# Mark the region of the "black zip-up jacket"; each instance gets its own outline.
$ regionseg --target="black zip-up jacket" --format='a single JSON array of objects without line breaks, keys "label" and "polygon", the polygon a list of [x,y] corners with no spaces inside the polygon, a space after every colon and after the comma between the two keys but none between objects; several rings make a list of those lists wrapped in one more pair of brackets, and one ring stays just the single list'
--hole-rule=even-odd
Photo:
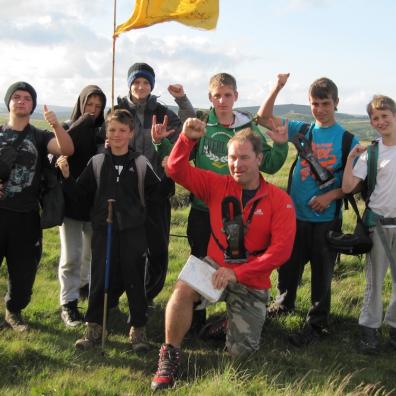
[{"label": "black zip-up jacket", "polygon": [[[112,156],[109,150],[106,150],[103,164],[101,170],[98,189],[95,177],[91,159],[85,169],[81,174],[77,181],[71,176],[63,182],[64,190],[67,195],[76,202],[80,200],[86,200],[91,208],[91,218],[93,229],[105,226],[108,213],[108,199],[114,199],[113,208],[113,226],[115,229],[122,230],[144,226],[146,216],[145,209],[140,200],[138,189],[138,178],[134,159],[139,155],[136,151],[129,150],[124,167],[120,176],[114,166]],[[149,163],[146,170],[144,186],[145,190],[145,198],[146,202],[154,202],[158,196],[159,178],[153,170]]]}]

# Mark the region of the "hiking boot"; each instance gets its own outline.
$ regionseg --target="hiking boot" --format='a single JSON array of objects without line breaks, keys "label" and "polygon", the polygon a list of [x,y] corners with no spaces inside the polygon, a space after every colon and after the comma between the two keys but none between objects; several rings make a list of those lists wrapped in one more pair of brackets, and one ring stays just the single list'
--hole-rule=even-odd
[{"label": "hiking boot", "polygon": [[75,347],[78,349],[86,350],[91,349],[96,346],[100,345],[102,336],[102,326],[96,323],[87,323],[87,325],[85,333],[82,338],[78,339],[75,343]]},{"label": "hiking boot", "polygon": [[327,328],[321,327],[313,327],[312,325],[306,324],[300,332],[290,335],[288,339],[291,344],[297,347],[302,347],[308,345],[313,342],[319,341],[328,336],[329,332]]},{"label": "hiking boot", "polygon": [[389,341],[391,345],[395,350],[396,348],[396,328],[392,327],[390,327],[389,332]]},{"label": "hiking boot", "polygon": [[267,318],[269,319],[277,317],[291,313],[293,310],[280,303],[276,301],[275,301],[267,307]]},{"label": "hiking boot", "polygon": [[14,330],[14,331],[19,332],[25,332],[28,330],[28,326],[24,321],[21,314],[21,311],[13,312],[12,312],[7,309],[6,310],[5,317],[4,319],[6,324]]},{"label": "hiking boot", "polygon": [[88,283],[81,287],[80,287],[79,291],[80,301],[83,301],[88,299],[89,293],[89,285]]},{"label": "hiking boot", "polygon": [[77,304],[77,300],[73,300],[75,301],[68,302],[67,304],[62,305],[61,313],[61,317],[66,326],[70,327],[74,327],[78,326],[82,324],[82,316],[78,310]]},{"label": "hiking boot", "polygon": [[228,321],[226,318],[222,318],[214,321],[208,322],[201,330],[199,334],[199,337],[204,340],[208,340],[225,341],[227,329]]},{"label": "hiking boot", "polygon": [[363,353],[371,354],[375,354],[379,352],[379,346],[378,329],[364,326],[360,326],[361,330],[360,349]]},{"label": "hiking boot", "polygon": [[178,371],[180,363],[180,349],[176,348],[169,344],[162,344],[159,354],[158,368],[152,380],[151,384],[151,388],[154,392],[159,389],[164,389],[169,388],[174,386],[175,381]]},{"label": "hiking boot", "polygon": [[134,351],[138,353],[147,352],[149,351],[149,346],[146,335],[146,331],[145,326],[140,327],[136,327],[132,326],[130,329],[129,334],[129,340],[132,345],[133,352]]}]

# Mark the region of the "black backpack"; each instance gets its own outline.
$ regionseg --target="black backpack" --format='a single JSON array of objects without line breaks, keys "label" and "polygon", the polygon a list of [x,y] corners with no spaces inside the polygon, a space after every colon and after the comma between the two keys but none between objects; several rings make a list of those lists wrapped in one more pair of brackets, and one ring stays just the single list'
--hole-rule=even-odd
[{"label": "black backpack", "polygon": [[[353,234],[345,234],[341,232],[329,231],[326,237],[328,243],[331,249],[341,254],[352,255],[359,255],[370,252],[372,246],[372,242],[370,236],[369,238],[368,230],[361,217],[353,194],[349,194],[345,197],[351,205],[356,215],[356,225]],[[375,187],[377,173],[378,151],[378,141],[374,141],[368,148],[367,175],[363,183],[363,187],[361,194],[365,201],[366,209],[371,195]]]}]

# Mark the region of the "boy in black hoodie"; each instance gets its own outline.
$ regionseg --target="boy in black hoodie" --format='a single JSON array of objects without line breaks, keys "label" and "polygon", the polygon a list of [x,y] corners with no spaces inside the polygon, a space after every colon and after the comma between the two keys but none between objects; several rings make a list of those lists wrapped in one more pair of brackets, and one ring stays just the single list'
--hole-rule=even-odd
[{"label": "boy in black hoodie", "polygon": [[[82,323],[82,318],[77,308],[78,300],[87,297],[88,293],[91,258],[91,245],[92,229],[89,216],[89,208],[85,203],[72,201],[66,195],[65,200],[65,216],[63,224],[59,227],[61,247],[61,253],[58,273],[60,285],[60,292],[61,316],[66,326],[74,327]],[[75,148],[74,154],[68,160],[71,174],[76,180],[85,168],[89,160],[97,151],[97,137],[99,129],[104,122],[104,110],[106,103],[106,97],[102,90],[96,85],[88,85],[81,91],[71,115],[71,119],[65,123],[64,127],[72,138]]]},{"label": "boy in black hoodie", "polygon": [[[145,203],[152,202],[158,194],[159,179],[147,160],[145,160],[144,191],[144,201],[142,201],[139,186],[139,170],[137,166],[137,159],[140,155],[127,146],[133,135],[134,119],[127,110],[115,110],[106,117],[106,133],[110,148],[105,153],[94,156],[76,182],[71,175],[66,157],[60,157],[57,163],[64,177],[64,191],[73,199],[80,202],[82,198],[86,198],[91,207],[91,216],[93,232],[92,239],[92,251],[91,282],[87,312],[85,318],[88,327],[85,335],[75,343],[76,348],[89,349],[101,342],[104,294],[104,283],[106,248],[106,220],[108,213],[108,199],[114,199],[113,210],[113,229],[111,242],[112,246],[108,297],[110,302],[117,297],[120,291],[125,291],[128,298],[130,331],[129,338],[135,351],[147,350],[145,327],[147,320],[147,305],[145,287],[145,257],[147,246],[145,227],[146,214]],[[98,156],[105,156],[99,170],[95,164]]]}]

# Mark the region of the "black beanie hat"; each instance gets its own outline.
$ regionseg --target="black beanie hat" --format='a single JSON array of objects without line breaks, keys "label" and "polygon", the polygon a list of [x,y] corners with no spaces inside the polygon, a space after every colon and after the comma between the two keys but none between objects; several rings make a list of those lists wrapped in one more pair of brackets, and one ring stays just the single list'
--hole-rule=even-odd
[{"label": "black beanie hat", "polygon": [[32,98],[33,104],[31,114],[33,113],[36,107],[37,103],[37,94],[35,90],[30,84],[25,82],[20,81],[12,84],[8,89],[4,98],[5,103],[7,107],[8,111],[10,111],[9,103],[10,103],[11,98],[15,91],[20,90],[29,92]]},{"label": "black beanie hat", "polygon": [[151,90],[153,90],[155,83],[155,75],[154,71],[152,67],[145,63],[135,63],[129,68],[127,78],[128,85],[129,89],[134,80],[140,77],[142,77],[148,80],[150,84],[151,88]]}]

